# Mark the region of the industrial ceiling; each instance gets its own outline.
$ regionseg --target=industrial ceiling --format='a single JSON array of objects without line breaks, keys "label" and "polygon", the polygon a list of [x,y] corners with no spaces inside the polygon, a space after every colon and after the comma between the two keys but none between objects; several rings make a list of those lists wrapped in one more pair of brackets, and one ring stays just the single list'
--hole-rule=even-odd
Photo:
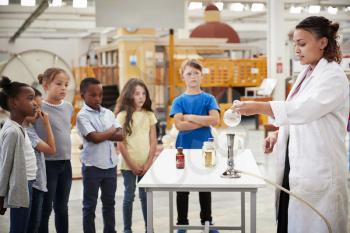
[{"label": "industrial ceiling", "polygon": [[[98,40],[102,34],[112,39],[115,34],[115,28],[111,27],[96,27],[95,18],[95,1],[90,0],[86,1],[78,0],[81,2],[86,2],[86,7],[80,8],[73,7],[73,3],[77,0],[63,0],[61,1],[51,0],[49,5],[40,12],[33,13],[44,2],[40,0],[34,1],[36,6],[21,6],[21,0],[0,0],[0,4],[6,4],[7,1],[9,5],[0,5],[0,38],[12,39],[14,42],[17,37],[26,38],[43,38],[47,39],[70,38],[89,38]],[[222,21],[232,26],[238,33],[242,42],[246,43],[266,40],[267,30],[267,0],[242,0],[238,1],[230,0],[223,0],[215,2],[221,11],[221,15]],[[291,28],[302,19],[311,15],[322,15],[341,24],[342,41],[350,41],[350,0],[325,0],[317,1],[295,0],[285,0],[285,17],[286,25]],[[185,14],[185,31],[190,31],[195,27],[204,22],[203,15],[204,7],[210,1],[199,0],[194,1],[186,1]],[[147,1],[140,1],[140,4],[147,4]],[[166,29],[159,29],[161,35]]]}]

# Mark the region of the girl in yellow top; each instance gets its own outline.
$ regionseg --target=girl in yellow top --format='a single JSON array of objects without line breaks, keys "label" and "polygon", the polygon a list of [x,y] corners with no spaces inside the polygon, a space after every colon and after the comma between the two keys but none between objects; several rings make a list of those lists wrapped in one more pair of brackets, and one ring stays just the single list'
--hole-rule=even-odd
[{"label": "girl in yellow top", "polygon": [[[124,233],[132,233],[131,227],[132,225],[132,210],[135,194],[136,182],[141,181],[140,180],[150,167],[153,161],[155,154],[157,142],[156,137],[156,126],[157,120],[151,108],[152,103],[150,98],[148,89],[142,80],[134,78],[131,78],[125,85],[117,102],[116,110],[117,120],[123,128],[124,136],[124,141],[118,144],[118,148],[122,156],[120,168],[124,179],[124,185],[125,189],[124,193],[123,208]],[[146,194],[144,188],[139,188],[139,196],[141,203],[145,226],[147,222],[147,213]]]}]

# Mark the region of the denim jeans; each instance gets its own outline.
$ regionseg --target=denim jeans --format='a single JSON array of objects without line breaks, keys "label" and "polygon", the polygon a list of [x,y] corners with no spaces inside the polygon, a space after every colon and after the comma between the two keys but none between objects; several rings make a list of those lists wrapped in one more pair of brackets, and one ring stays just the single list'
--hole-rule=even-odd
[{"label": "denim jeans", "polygon": [[68,204],[72,181],[72,171],[71,164],[70,160],[59,160],[57,161],[46,161],[47,185],[48,192],[45,193],[44,196],[41,222],[39,230],[40,233],[49,233],[49,229],[48,225],[50,216],[53,208],[55,213],[55,227],[57,233],[68,233],[69,228],[68,213]]},{"label": "denim jeans", "polygon": [[[177,213],[178,211],[177,225],[187,225],[189,224],[188,215],[188,206],[189,192],[177,192]],[[212,222],[211,209],[211,193],[209,192],[199,192],[200,210],[200,214],[201,224],[203,224],[207,221]]]},{"label": "denim jeans", "polygon": [[10,211],[10,233],[26,233],[29,222],[29,217],[31,208],[32,190],[32,186],[35,180],[31,180],[33,181],[28,181],[29,202],[29,207],[27,208],[22,208],[24,207],[18,208],[11,208]]},{"label": "denim jeans", "polygon": [[32,204],[30,214],[30,219],[27,231],[27,233],[38,233],[41,220],[42,210],[42,206],[45,192],[39,190],[35,188],[33,188],[32,191]]},{"label": "denim jeans", "polygon": [[[133,203],[135,196],[136,182],[137,180],[137,182],[141,180],[142,176],[137,176],[132,173],[132,171],[128,170],[122,170],[122,174],[124,179],[124,185],[125,189],[124,191],[123,210],[124,232],[125,233],[132,233],[131,226],[132,228],[132,221]],[[147,206],[146,193],[144,189],[145,188],[139,188],[139,196],[141,203],[143,216],[144,218],[145,226],[147,227],[146,222],[147,224]]]},{"label": "denim jeans", "polygon": [[84,164],[82,168],[83,180],[83,225],[84,233],[96,233],[95,224],[95,213],[97,202],[99,189],[101,189],[102,212],[103,216],[104,228],[103,233],[116,233],[115,228],[115,197],[117,186],[116,167],[108,169],[102,169],[92,166],[84,166]]}]

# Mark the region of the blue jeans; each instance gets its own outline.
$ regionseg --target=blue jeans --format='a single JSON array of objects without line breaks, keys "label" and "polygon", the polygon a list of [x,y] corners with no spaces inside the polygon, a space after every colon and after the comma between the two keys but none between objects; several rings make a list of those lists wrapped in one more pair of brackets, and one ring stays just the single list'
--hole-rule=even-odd
[{"label": "blue jeans", "polygon": [[32,190],[32,186],[35,180],[31,180],[33,181],[28,181],[29,202],[29,207],[27,208],[22,207],[20,208],[11,208],[10,211],[10,233],[26,233],[29,222],[29,217],[31,208]]},{"label": "blue jeans", "polygon": [[116,233],[115,228],[115,195],[117,186],[116,167],[108,169],[102,169],[92,166],[84,166],[84,164],[82,168],[83,182],[83,225],[84,233],[95,233],[95,213],[97,202],[99,189],[101,189],[102,212],[103,216],[104,228],[103,233]]},{"label": "blue jeans", "polygon": [[[124,232],[125,233],[132,233],[131,226],[132,228],[132,219],[133,203],[135,195],[136,184],[136,180],[139,181],[141,180],[142,176],[137,176],[132,173],[132,171],[128,170],[122,170],[122,174],[124,179],[124,185],[125,189],[124,191],[123,210]],[[146,222],[147,224],[147,206],[146,193],[144,189],[145,188],[139,188],[139,196],[141,203],[143,216],[144,218],[146,228],[147,227]]]},{"label": "blue jeans", "polygon": [[48,192],[45,193],[44,196],[41,222],[39,230],[40,233],[49,233],[49,229],[48,225],[50,216],[53,208],[55,213],[55,225],[57,233],[68,233],[69,226],[68,215],[68,204],[72,181],[72,171],[71,164],[70,160],[59,160],[57,161],[46,161],[47,185]]},{"label": "blue jeans", "polygon": [[42,210],[42,206],[45,192],[39,190],[35,188],[33,188],[32,191],[32,204],[30,214],[30,219],[27,231],[27,233],[38,233],[41,220]]}]

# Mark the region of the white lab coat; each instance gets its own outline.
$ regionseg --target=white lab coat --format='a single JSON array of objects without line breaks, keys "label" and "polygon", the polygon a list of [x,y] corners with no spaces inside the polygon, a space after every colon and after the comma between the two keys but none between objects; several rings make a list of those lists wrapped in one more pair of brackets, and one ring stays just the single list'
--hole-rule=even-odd
[{"label": "white lab coat", "polygon": [[[335,62],[329,62],[325,59],[321,59],[310,76],[302,84],[300,89],[292,99],[288,96],[287,101],[270,101],[275,118],[275,125],[280,127],[278,138],[275,148],[277,172],[276,177],[278,184],[282,184],[286,151],[287,140],[289,135],[289,149],[290,171],[289,178],[290,190],[309,202],[327,218],[331,225],[333,233],[347,233],[348,209],[347,180],[348,173],[347,168],[347,153],[345,145],[346,130],[349,111],[349,83],[345,74],[339,65]],[[319,216],[308,207],[291,196],[289,203],[288,216],[288,233],[328,233],[327,226]],[[305,75],[306,68],[298,77],[290,93],[294,91]],[[279,196],[280,192],[276,190],[276,207],[278,212]]]}]

